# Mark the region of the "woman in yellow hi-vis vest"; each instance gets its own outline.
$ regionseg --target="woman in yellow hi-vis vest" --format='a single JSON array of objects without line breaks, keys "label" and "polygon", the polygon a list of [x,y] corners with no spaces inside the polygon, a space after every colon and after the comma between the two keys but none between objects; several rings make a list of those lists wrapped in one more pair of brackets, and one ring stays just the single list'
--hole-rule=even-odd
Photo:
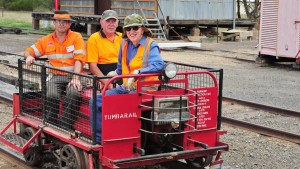
[{"label": "woman in yellow hi-vis vest", "polygon": [[[144,24],[143,19],[139,14],[133,14],[128,16],[124,19],[123,34],[123,38],[125,38],[121,45],[119,54],[118,59],[117,69],[115,71],[109,72],[107,76],[124,75],[129,74],[133,74],[156,73],[161,72],[164,66],[164,62],[160,54],[158,44],[150,38],[152,35],[150,31],[146,28]],[[136,93],[136,83],[134,78],[129,78],[127,79],[123,79],[123,84],[115,88],[106,91],[106,96],[109,95]],[[101,144],[101,123],[102,119],[101,115],[102,105],[102,96],[100,93],[97,97],[97,111],[96,120],[91,119],[91,126],[93,126],[93,121],[96,121],[96,142]],[[92,99],[91,100],[90,107],[91,113],[93,112]],[[148,77],[144,79],[147,80],[152,79],[158,77]]]}]

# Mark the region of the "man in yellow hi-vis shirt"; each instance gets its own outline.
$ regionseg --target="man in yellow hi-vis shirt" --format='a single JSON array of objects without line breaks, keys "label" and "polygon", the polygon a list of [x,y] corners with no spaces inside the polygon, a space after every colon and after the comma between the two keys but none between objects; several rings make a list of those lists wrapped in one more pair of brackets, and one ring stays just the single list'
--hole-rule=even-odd
[{"label": "man in yellow hi-vis shirt", "polygon": [[[107,75],[111,71],[116,69],[117,67],[118,56],[122,39],[122,33],[116,32],[118,25],[118,16],[116,12],[112,10],[107,10],[103,12],[100,20],[101,30],[92,34],[88,40],[86,45],[86,49],[87,53],[86,62],[89,63],[89,68],[92,74],[96,76],[100,76]],[[100,81],[102,86],[104,86],[108,79],[101,79]]]}]

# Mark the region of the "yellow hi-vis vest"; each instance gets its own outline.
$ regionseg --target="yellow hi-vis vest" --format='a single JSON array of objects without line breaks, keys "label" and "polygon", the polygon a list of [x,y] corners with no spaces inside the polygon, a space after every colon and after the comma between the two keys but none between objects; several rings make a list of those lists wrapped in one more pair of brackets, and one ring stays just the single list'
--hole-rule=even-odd
[{"label": "yellow hi-vis vest", "polygon": [[[148,66],[148,59],[151,43],[154,41],[150,38],[147,38],[146,40],[146,44],[145,46],[141,45],[139,46],[136,54],[127,66],[126,60],[127,62],[127,57],[128,41],[126,41],[121,45],[122,53],[122,74],[125,75],[129,74],[133,74],[134,70],[138,70],[142,68],[144,68]],[[147,81],[158,80],[158,77],[156,76],[151,76],[141,79]],[[127,78],[123,78],[123,84],[127,84]],[[137,81],[136,80],[135,85],[137,85]],[[158,86],[156,85],[150,85],[153,86]]]}]

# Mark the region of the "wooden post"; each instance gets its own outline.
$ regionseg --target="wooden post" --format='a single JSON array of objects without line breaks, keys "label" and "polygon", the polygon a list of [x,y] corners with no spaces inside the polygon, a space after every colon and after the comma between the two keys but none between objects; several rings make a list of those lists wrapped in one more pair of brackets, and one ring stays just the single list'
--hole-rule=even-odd
[{"label": "wooden post", "polygon": [[91,35],[91,32],[92,26],[89,22],[87,25],[87,35]]},{"label": "wooden post", "polygon": [[32,23],[33,29],[38,30],[40,25],[39,22],[41,20],[33,18],[32,21]]},{"label": "wooden post", "polygon": [[87,25],[87,35],[91,35],[93,33],[97,31],[97,25],[96,25],[89,23]]},{"label": "wooden post", "polygon": [[4,17],[4,7],[0,7],[0,8],[2,11],[2,17]]}]

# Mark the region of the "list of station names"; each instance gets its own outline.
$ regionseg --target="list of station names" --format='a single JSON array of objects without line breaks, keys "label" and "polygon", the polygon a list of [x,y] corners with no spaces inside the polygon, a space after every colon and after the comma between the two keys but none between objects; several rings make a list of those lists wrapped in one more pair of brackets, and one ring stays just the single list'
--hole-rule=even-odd
[{"label": "list of station names", "polygon": [[216,99],[213,99],[214,92],[212,90],[206,89],[200,89],[196,91],[198,94],[197,120],[197,129],[200,129],[213,127],[215,119],[214,116],[217,114],[212,112],[215,108],[215,105],[217,101]]}]

